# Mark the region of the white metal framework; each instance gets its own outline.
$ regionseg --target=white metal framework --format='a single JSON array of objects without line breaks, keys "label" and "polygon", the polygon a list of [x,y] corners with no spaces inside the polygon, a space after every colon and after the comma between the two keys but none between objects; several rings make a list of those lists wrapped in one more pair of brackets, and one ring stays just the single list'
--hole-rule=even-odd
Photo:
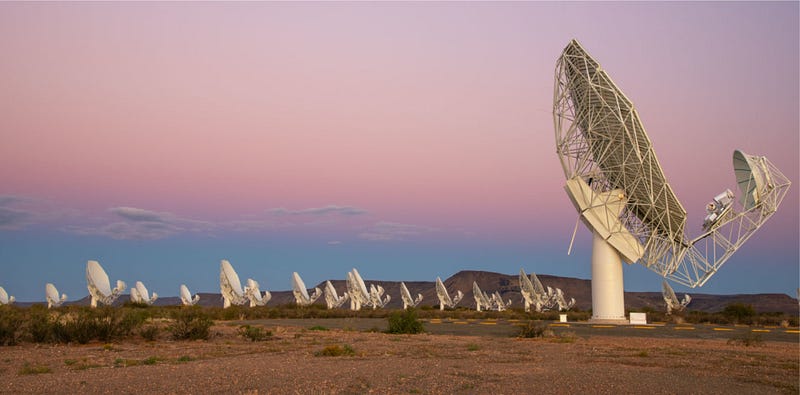
[{"label": "white metal framework", "polygon": [[[585,224],[593,231],[595,239],[593,255],[600,252],[607,268],[597,268],[604,274],[609,285],[603,293],[611,299],[618,299],[613,293],[622,286],[621,268],[617,279],[615,260],[630,263],[638,262],[664,277],[690,287],[702,286],[743,243],[775,212],[788,191],[790,181],[764,157],[750,156],[736,150],[733,159],[737,182],[743,195],[740,206],[735,208],[731,191],[724,191],[710,203],[702,233],[692,240],[685,237],[686,212],[667,182],[652,146],[632,102],[625,96],[601,67],[576,41],[572,40],[565,48],[556,65],[553,113],[557,151],[567,180],[565,189]],[[593,258],[593,308],[596,312],[595,275]]]},{"label": "white metal framework", "polygon": [[86,277],[88,290],[91,297],[91,307],[96,308],[98,302],[102,303],[106,305],[111,305],[122,293],[126,289],[126,285],[122,280],[117,280],[115,289],[111,290],[109,279],[106,273],[97,261],[91,260],[87,262]]},{"label": "white metal framework", "polygon": [[45,287],[46,289],[46,300],[48,304],[48,308],[56,307],[60,307],[67,298],[67,294],[63,294],[59,297],[58,289],[51,283],[47,283]]}]

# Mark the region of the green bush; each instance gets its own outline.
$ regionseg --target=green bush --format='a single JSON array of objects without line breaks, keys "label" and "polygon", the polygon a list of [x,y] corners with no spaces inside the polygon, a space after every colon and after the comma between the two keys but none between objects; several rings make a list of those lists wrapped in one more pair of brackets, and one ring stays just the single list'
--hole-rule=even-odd
[{"label": "green bush", "polygon": [[54,341],[53,324],[54,326],[55,319],[45,307],[40,305],[34,305],[28,309],[27,332],[32,342],[39,343],[50,342]]},{"label": "green bush", "polygon": [[16,345],[21,339],[22,327],[24,323],[24,319],[22,314],[16,307],[8,306],[0,306],[0,345]]},{"label": "green bush", "polygon": [[521,338],[529,338],[548,337],[553,336],[552,330],[548,328],[547,324],[543,322],[537,321],[529,321],[528,323],[520,326],[520,330],[517,336]]},{"label": "green bush", "polygon": [[150,325],[140,329],[139,333],[141,337],[148,341],[155,341],[157,338],[160,331],[158,325]]},{"label": "green bush", "polygon": [[753,305],[747,305],[740,303],[735,303],[727,305],[723,310],[721,314],[736,323],[748,324],[752,322],[752,318],[757,314],[752,306]]},{"label": "green bush", "polygon": [[174,321],[172,325],[168,328],[175,340],[207,340],[210,335],[210,328],[213,324],[212,320],[200,307],[191,307],[193,308],[178,311],[173,317]]},{"label": "green bush", "polygon": [[388,322],[388,328],[387,333],[396,334],[414,334],[423,333],[425,330],[422,322],[417,317],[417,312],[415,308],[410,308],[403,311],[394,312],[389,315]]},{"label": "green bush", "polygon": [[239,329],[239,333],[241,336],[254,342],[267,340],[269,338],[273,335],[271,331],[265,330],[261,327],[256,327],[248,325],[242,325]]}]

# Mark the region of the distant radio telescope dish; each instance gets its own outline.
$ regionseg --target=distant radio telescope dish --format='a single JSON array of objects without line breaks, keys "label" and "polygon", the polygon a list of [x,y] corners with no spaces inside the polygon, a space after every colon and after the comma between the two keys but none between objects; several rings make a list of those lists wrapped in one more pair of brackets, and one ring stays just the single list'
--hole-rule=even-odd
[{"label": "distant radio telescope dish", "polygon": [[441,277],[437,277],[435,286],[436,288],[437,296],[440,302],[440,310],[444,310],[446,306],[448,308],[453,308],[460,302],[463,297],[463,292],[459,290],[456,292],[455,296],[451,298],[446,288],[440,278]]},{"label": "distant radio telescope dish", "polygon": [[96,308],[98,302],[102,303],[106,305],[111,305],[122,293],[126,287],[125,283],[120,280],[117,281],[116,286],[112,291],[108,276],[98,262],[90,259],[87,263],[86,275],[88,291],[91,297],[91,307]]},{"label": "distant radio telescope dish", "polygon": [[332,283],[328,280],[326,281],[324,293],[327,307],[328,309],[332,309],[337,308],[344,304],[349,298],[348,292],[344,292],[340,298],[335,288]]},{"label": "distant radio telescope dish", "polygon": [[403,308],[406,309],[409,307],[415,307],[421,302],[423,298],[422,294],[417,294],[417,298],[415,299],[412,298],[411,294],[404,283],[405,282],[401,282],[400,286],[401,294],[401,298],[403,302]]},{"label": "distant radio telescope dish", "polygon": [[372,284],[368,290],[363,279],[360,275],[357,269],[353,268],[347,275],[347,286],[350,302],[351,310],[358,311],[364,306],[371,306],[375,309],[383,307],[390,301],[390,294],[383,298],[385,291],[381,286]]},{"label": "distant radio telescope dish", "polygon": [[501,295],[499,291],[495,291],[490,298],[490,303],[493,310],[500,311],[504,311],[512,304],[512,300],[510,299],[506,302],[503,301]]},{"label": "distant radio telescope dish", "polygon": [[271,293],[265,290],[263,296],[261,293],[259,283],[252,279],[248,279],[247,284],[245,288],[245,293],[250,301],[250,307],[263,306],[267,304],[271,299]]},{"label": "distant radio telescope dish", "polygon": [[51,283],[47,283],[45,287],[46,289],[46,299],[48,304],[48,308],[56,307],[60,307],[67,298],[66,294],[61,295],[60,298],[57,288]]},{"label": "distant radio telescope dish", "polygon": [[318,287],[314,289],[314,294],[310,296],[309,295],[306,288],[304,283],[297,272],[293,272],[292,283],[293,293],[295,297],[297,305],[302,306],[307,306],[315,302],[321,295],[321,291]]},{"label": "distant radio telescope dish", "polygon": [[577,41],[572,40],[566,47],[557,62],[553,109],[557,150],[566,178],[566,191],[582,220],[593,233],[592,262],[592,298],[593,320],[625,321],[622,269],[621,262],[632,263],[637,262],[664,277],[689,287],[702,286],[722,265],[776,210],[788,191],[790,181],[764,157],[750,156],[736,150],[733,157],[736,178],[743,195],[738,213],[733,206],[732,192],[726,191],[716,197],[707,207],[707,214],[700,236],[689,240],[685,234],[687,214],[666,179],[634,105],[614,83],[608,75]]},{"label": "distant radio telescope dish", "polygon": [[223,308],[227,308],[232,305],[244,305],[248,300],[245,295],[240,282],[238,275],[230,263],[226,260],[221,260],[220,267],[220,287],[223,300]]},{"label": "distant radio telescope dish", "polygon": [[198,303],[200,296],[196,294],[193,298],[187,286],[181,283],[180,290],[180,295],[181,301],[184,306],[192,306]]},{"label": "distant radio telescope dish", "polygon": [[519,279],[521,291],[524,301],[524,307],[526,312],[530,312],[531,308],[533,308],[535,312],[542,312],[551,309],[555,303],[555,296],[552,292],[548,292],[544,287],[538,278],[535,273],[531,273],[529,278],[524,271],[524,269],[521,269],[519,275]]},{"label": "distant radio telescope dish", "polygon": [[350,308],[354,311],[359,311],[364,306],[369,304],[370,300],[370,296],[363,281],[355,268],[352,271],[348,272],[346,281],[347,287],[347,292],[350,298]]},{"label": "distant radio telescope dish", "polygon": [[15,301],[15,297],[13,296],[9,296],[6,291],[3,287],[0,287],[0,305],[9,305],[14,303]]},{"label": "distant radio telescope dish", "polygon": [[491,305],[490,298],[487,294],[482,291],[474,280],[473,285],[473,294],[476,304],[476,311],[481,311],[482,306],[484,310],[489,310]]},{"label": "distant radio telescope dish", "polygon": [[671,314],[674,312],[682,312],[691,301],[691,297],[687,294],[684,295],[684,299],[680,301],[671,287],[665,279],[662,283],[662,295],[666,304],[667,314]]},{"label": "distant radio telescope dish", "polygon": [[379,285],[371,284],[370,287],[370,303],[374,310],[378,308],[383,308],[388,304],[391,299],[390,295],[384,295],[387,297],[383,298],[385,291],[383,287]]},{"label": "distant radio telescope dish", "polygon": [[131,301],[134,303],[139,303],[148,305],[152,305],[156,301],[158,297],[157,293],[153,292],[152,297],[150,295],[147,288],[145,286],[140,280],[135,283],[135,287],[131,288]]}]

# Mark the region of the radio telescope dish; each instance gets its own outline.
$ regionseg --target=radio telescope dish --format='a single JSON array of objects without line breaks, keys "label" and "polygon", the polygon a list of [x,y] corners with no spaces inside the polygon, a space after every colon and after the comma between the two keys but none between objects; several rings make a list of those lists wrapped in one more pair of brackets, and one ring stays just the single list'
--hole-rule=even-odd
[{"label": "radio telescope dish", "polygon": [[324,292],[326,303],[328,309],[332,309],[337,308],[344,304],[349,298],[348,292],[344,292],[341,297],[338,295],[336,290],[329,280],[326,283]]},{"label": "radio telescope dish", "polygon": [[684,298],[681,302],[678,298],[671,287],[665,279],[662,283],[662,295],[666,304],[667,310],[667,314],[672,314],[672,312],[678,312],[683,311],[686,307],[691,301],[691,297],[687,294],[684,294]]},{"label": "radio telescope dish", "polygon": [[223,308],[227,308],[232,305],[244,305],[248,300],[245,295],[238,275],[230,263],[226,260],[221,260],[220,269],[220,287],[223,300]]},{"label": "radio telescope dish", "polygon": [[422,294],[418,294],[416,299],[413,299],[411,295],[403,281],[400,285],[401,294],[401,298],[403,302],[403,308],[404,310],[410,307],[415,307],[421,302],[423,298]]},{"label": "radio telescope dish", "polygon": [[592,296],[593,320],[625,321],[622,270],[621,262],[632,263],[637,262],[666,278],[689,287],[702,286],[763,223],[774,214],[789,189],[790,181],[765,158],[746,155],[738,151],[734,152],[734,164],[737,181],[744,195],[739,212],[730,206],[718,212],[719,207],[712,203],[700,236],[689,240],[684,233],[688,216],[666,179],[634,105],[621,91],[602,68],[577,41],[571,40],[557,61],[553,108],[557,150],[566,178],[566,191],[582,220],[593,232],[592,263]]},{"label": "radio telescope dish", "polygon": [[67,298],[67,294],[62,294],[60,298],[57,288],[51,283],[47,283],[45,287],[46,289],[46,299],[48,304],[48,308],[56,307],[60,307]]},{"label": "radio telescope dish", "polygon": [[352,311],[359,311],[362,306],[370,305],[370,296],[362,279],[357,270],[354,267],[353,270],[347,273],[347,287],[350,298],[350,306]]},{"label": "radio telescope dish", "polygon": [[200,296],[196,294],[193,298],[187,286],[181,283],[180,290],[180,295],[181,301],[184,306],[193,306],[199,302]]},{"label": "radio telescope dish", "polygon": [[437,296],[440,302],[440,310],[444,310],[446,307],[450,308],[454,308],[460,301],[463,297],[463,294],[460,290],[451,298],[446,288],[439,277],[437,277],[436,282],[436,288]]},{"label": "radio telescope dish", "polygon": [[106,305],[111,305],[122,293],[126,289],[126,284],[120,280],[116,281],[116,286],[112,291],[108,276],[98,262],[90,259],[87,263],[86,275],[88,291],[91,297],[91,307],[96,308],[98,301]]},{"label": "radio telescope dish", "polygon": [[370,304],[374,310],[378,308],[383,308],[391,299],[390,294],[383,298],[385,291],[382,286],[378,285],[370,284]]},{"label": "radio telescope dish", "polygon": [[157,293],[153,292],[152,297],[149,294],[148,290],[141,281],[137,281],[134,288],[131,289],[131,301],[135,303],[140,303],[150,305],[152,305],[158,297]]},{"label": "radio telescope dish", "polygon": [[554,294],[554,299],[559,311],[566,311],[570,309],[574,306],[576,302],[574,298],[570,298],[568,302],[563,292],[560,288],[556,288]]},{"label": "radio telescope dish", "polygon": [[476,304],[476,310],[481,312],[481,306],[485,310],[489,310],[491,305],[490,298],[487,293],[483,293],[475,281],[473,283],[473,294]]},{"label": "radio telescope dish", "polygon": [[9,305],[14,303],[15,301],[15,297],[13,296],[9,296],[3,287],[0,287],[0,305]]},{"label": "radio telescope dish", "polygon": [[520,286],[525,305],[525,311],[530,312],[532,306],[535,312],[540,312],[548,310],[555,304],[555,296],[553,291],[547,291],[534,273],[531,274],[529,279],[523,269],[520,270],[519,278]]},{"label": "radio telescope dish", "polygon": [[302,306],[307,306],[315,302],[321,295],[321,291],[318,287],[314,289],[314,294],[310,296],[307,291],[306,287],[303,281],[297,272],[293,272],[292,285],[293,291],[296,301],[297,305]]},{"label": "radio telescope dish", "polygon": [[264,291],[263,297],[260,290],[259,283],[252,279],[248,278],[246,286],[244,290],[245,294],[250,301],[250,307],[263,306],[267,304],[271,299],[271,293],[268,291]]},{"label": "radio telescope dish", "polygon": [[510,299],[506,302],[503,301],[499,291],[495,291],[490,298],[490,302],[493,310],[500,311],[504,311],[512,304],[512,300]]}]

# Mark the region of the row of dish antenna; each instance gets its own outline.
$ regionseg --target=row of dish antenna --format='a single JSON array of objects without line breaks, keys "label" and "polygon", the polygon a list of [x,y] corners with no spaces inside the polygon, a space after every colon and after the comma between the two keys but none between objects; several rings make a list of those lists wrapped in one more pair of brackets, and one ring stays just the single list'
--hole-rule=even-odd
[{"label": "row of dish antenna", "polygon": [[[349,300],[351,310],[357,311],[364,307],[381,308],[386,306],[391,299],[382,286],[371,284],[368,288],[356,268],[347,273],[347,291],[340,296],[330,281],[326,281],[324,291],[316,287],[310,296],[302,279],[297,272],[293,273],[292,280],[293,294],[298,305],[305,306],[312,304],[324,294],[328,309],[339,308]],[[222,260],[220,267],[220,286],[225,308],[233,305],[243,305],[247,303],[252,307],[265,305],[272,299],[269,290],[261,293],[258,281],[248,278],[244,289],[236,272],[227,260]],[[562,290],[558,288],[544,287],[534,272],[528,276],[522,268],[518,276],[526,311],[568,310],[575,305],[575,298],[567,300]],[[98,302],[108,305],[112,304],[127,287],[123,281],[118,280],[115,288],[111,290],[108,276],[97,261],[88,261],[86,275],[88,288],[91,298],[91,306],[96,307]],[[499,292],[488,294],[480,289],[477,283],[473,281],[473,293],[478,311],[484,310],[505,311],[511,304],[512,300],[503,301]],[[668,314],[683,311],[692,299],[688,294],[681,301],[665,280],[662,284],[662,295],[666,304]],[[463,298],[463,292],[458,291],[451,297],[440,277],[436,278],[436,290],[440,309],[455,307]],[[137,282],[130,292],[131,302],[152,305],[159,296],[154,291],[151,296],[141,280]],[[51,283],[47,283],[45,287],[48,307],[59,307],[67,298],[66,294],[59,295],[57,288]],[[412,296],[405,284],[401,281],[400,290],[404,309],[417,306],[423,299],[422,295]],[[192,296],[187,286],[183,284],[180,287],[180,297],[183,305],[190,306],[195,305],[200,299],[199,295]],[[3,287],[0,287],[0,305],[12,304],[15,300],[14,296],[9,296]]]},{"label": "row of dish antenna", "polygon": [[[347,275],[347,291],[340,296],[330,281],[326,281],[324,292],[317,287],[310,295],[299,273],[294,272],[292,276],[292,289],[297,305],[302,306],[311,305],[324,294],[328,309],[339,308],[349,299],[351,310],[357,311],[364,307],[383,308],[392,300],[381,285],[371,284],[368,289],[357,269],[353,268]],[[220,286],[224,308],[236,305],[264,306],[272,299],[269,291],[261,292],[259,283],[251,278],[247,279],[246,286],[242,287],[238,274],[227,260],[222,260],[220,266]],[[531,306],[538,312],[553,309],[557,306],[559,310],[567,310],[575,304],[574,297],[568,304],[561,289],[544,288],[534,273],[529,280],[522,269],[520,275],[521,290],[525,303],[526,311],[530,311]],[[117,280],[115,288],[111,288],[108,275],[97,261],[89,260],[87,264],[86,274],[87,286],[91,298],[90,307],[96,307],[98,302],[109,306],[125,291],[126,285],[123,281]],[[511,300],[503,301],[498,291],[490,295],[482,291],[477,284],[473,281],[473,293],[477,309],[503,311],[511,304]],[[453,308],[463,299],[464,293],[459,290],[451,296],[440,278],[437,277],[435,285],[440,309]],[[152,305],[158,298],[157,292],[150,293],[141,281],[137,281],[134,288],[130,291],[131,302]],[[59,295],[55,286],[51,283],[46,283],[46,297],[49,307],[59,307],[67,298],[66,294]],[[403,308],[416,307],[423,299],[422,294],[412,296],[405,284],[401,281],[400,288]],[[195,305],[199,300],[199,295],[192,296],[188,288],[182,284],[180,290],[181,303],[188,306]],[[15,298],[8,295],[4,289],[0,286],[0,305],[13,303]]]}]

